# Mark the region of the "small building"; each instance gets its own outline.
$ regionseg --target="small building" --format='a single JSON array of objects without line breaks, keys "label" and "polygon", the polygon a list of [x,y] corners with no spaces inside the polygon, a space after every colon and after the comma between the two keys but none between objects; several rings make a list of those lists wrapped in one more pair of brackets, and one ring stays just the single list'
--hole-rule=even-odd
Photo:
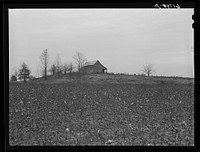
[{"label": "small building", "polygon": [[107,68],[102,65],[98,60],[96,60],[94,61],[86,62],[81,69],[82,72],[85,73],[91,74],[92,73],[107,73]]}]

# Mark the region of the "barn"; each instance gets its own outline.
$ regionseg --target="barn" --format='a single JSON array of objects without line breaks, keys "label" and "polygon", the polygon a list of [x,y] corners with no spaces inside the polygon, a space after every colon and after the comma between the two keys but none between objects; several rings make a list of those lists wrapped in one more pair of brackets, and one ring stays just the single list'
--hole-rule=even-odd
[{"label": "barn", "polygon": [[107,68],[102,65],[98,60],[96,60],[94,61],[86,62],[81,69],[82,72],[90,74],[93,73],[106,73],[107,72]]}]

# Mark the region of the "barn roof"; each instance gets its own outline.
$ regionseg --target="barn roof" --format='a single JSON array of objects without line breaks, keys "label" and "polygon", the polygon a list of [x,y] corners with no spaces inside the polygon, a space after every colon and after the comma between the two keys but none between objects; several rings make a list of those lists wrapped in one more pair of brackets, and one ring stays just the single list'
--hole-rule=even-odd
[{"label": "barn roof", "polygon": [[94,64],[99,60],[93,60],[95,61],[86,62],[83,66],[95,65]]},{"label": "barn roof", "polygon": [[94,61],[87,62],[82,66],[84,67],[93,65],[97,62],[98,62],[104,67],[102,68],[108,69],[102,65],[98,60],[94,60]]}]

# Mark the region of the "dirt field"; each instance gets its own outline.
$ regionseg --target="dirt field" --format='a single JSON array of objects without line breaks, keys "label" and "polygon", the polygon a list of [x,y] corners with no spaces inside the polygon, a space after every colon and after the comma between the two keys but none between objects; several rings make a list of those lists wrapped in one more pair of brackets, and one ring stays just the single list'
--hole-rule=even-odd
[{"label": "dirt field", "polygon": [[64,146],[71,145],[110,145],[151,146],[194,146],[194,88],[193,84],[106,84],[81,84],[77,83],[59,84],[32,84],[14,83],[9,85],[9,141],[10,145],[60,145]]}]

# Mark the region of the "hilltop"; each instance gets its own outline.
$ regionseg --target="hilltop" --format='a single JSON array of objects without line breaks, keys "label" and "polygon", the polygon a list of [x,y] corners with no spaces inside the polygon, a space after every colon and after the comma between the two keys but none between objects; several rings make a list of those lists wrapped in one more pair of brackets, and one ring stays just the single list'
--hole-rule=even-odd
[{"label": "hilltop", "polygon": [[192,84],[194,83],[194,79],[192,78],[172,77],[168,77],[154,76],[146,76],[136,75],[118,74],[86,74],[88,75],[76,76],[78,75],[73,75],[71,79],[70,79],[68,75],[62,75],[59,79],[56,75],[54,76],[48,76],[47,80],[45,81],[44,82],[44,78],[38,78],[32,81],[32,82],[37,83],[47,83],[52,84],[57,83],[55,84],[64,83],[69,83],[73,82],[82,83],[92,83],[96,84],[96,83],[100,84],[109,83],[115,83],[120,84],[120,83],[139,84],[167,84],[171,83],[176,84]]}]

